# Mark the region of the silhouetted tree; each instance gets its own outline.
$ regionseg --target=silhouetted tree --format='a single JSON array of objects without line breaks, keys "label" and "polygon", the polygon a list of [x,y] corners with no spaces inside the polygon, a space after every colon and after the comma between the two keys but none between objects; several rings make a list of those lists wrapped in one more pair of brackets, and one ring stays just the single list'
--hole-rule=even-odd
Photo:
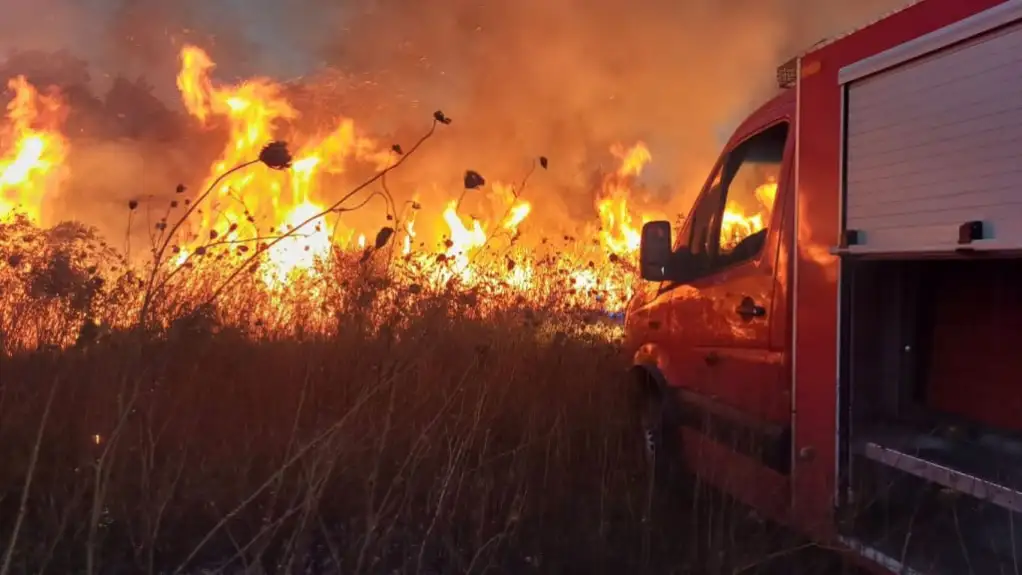
[{"label": "silhouetted tree", "polygon": [[64,130],[68,135],[104,133],[104,118],[101,101],[94,96],[91,84],[91,78],[88,63],[64,49],[52,52],[34,50],[18,50],[10,52],[7,59],[0,66],[0,82],[6,83],[8,79],[19,75],[24,77],[39,90],[58,89],[69,110]]},{"label": "silhouetted tree", "polygon": [[66,48],[53,52],[48,52],[37,50],[11,50],[0,67],[0,78],[5,79],[19,75],[24,75],[34,86],[55,86],[63,90],[70,87],[81,86],[87,87],[91,84],[88,62],[73,56]]},{"label": "silhouetted tree", "polygon": [[111,123],[115,127],[117,137],[163,141],[175,140],[181,136],[181,117],[172,111],[158,98],[153,93],[153,86],[142,76],[131,81],[119,75],[114,80],[104,99],[104,109]]}]

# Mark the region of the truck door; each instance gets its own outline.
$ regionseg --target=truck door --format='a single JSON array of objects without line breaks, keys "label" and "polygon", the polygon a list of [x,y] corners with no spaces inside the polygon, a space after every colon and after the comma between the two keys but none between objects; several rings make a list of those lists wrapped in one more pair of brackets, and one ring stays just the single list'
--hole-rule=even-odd
[{"label": "truck door", "polygon": [[773,317],[774,299],[777,289],[777,259],[783,210],[775,210],[779,190],[788,183],[789,174],[784,171],[786,151],[790,152],[787,123],[779,123],[758,133],[731,150],[722,165],[721,183],[724,208],[714,240],[708,251],[712,254],[712,272],[706,277],[701,290],[707,325],[698,347],[708,367],[703,384],[708,395],[742,413],[748,449],[757,450],[753,455],[775,470],[787,473],[790,462],[790,379],[784,368],[784,350],[771,346],[771,322],[786,319]]},{"label": "truck door", "polygon": [[[686,440],[686,450],[703,449],[701,454],[686,453],[686,458],[697,466],[713,466],[703,472],[733,475],[722,488],[759,507],[764,500],[783,508],[788,498],[787,474],[790,468],[791,434],[790,379],[785,368],[784,338],[771,337],[771,322],[787,323],[784,305],[775,305],[775,296],[787,275],[777,266],[784,212],[782,208],[791,177],[790,160],[794,148],[787,121],[765,126],[727,151],[718,166],[712,186],[701,200],[713,202],[714,209],[694,209],[690,229],[704,231],[691,237],[688,250],[706,254],[698,277],[687,284],[698,294],[697,302],[674,307],[678,324],[689,323],[684,372],[692,377],[680,391],[683,408],[691,414],[687,428],[698,433],[692,441]],[[717,451],[711,458],[705,450]],[[775,317],[774,309],[783,312]]]}]

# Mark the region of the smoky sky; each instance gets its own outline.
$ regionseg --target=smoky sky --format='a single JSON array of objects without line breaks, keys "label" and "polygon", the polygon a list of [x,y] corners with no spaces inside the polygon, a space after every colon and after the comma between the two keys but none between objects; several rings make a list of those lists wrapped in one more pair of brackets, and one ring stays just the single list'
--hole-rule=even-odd
[{"label": "smoky sky", "polygon": [[[606,151],[616,142],[646,141],[653,154],[649,178],[667,188],[658,198],[678,212],[686,209],[719,151],[721,130],[731,127],[747,112],[775,92],[775,67],[793,54],[826,37],[858,25],[893,6],[892,0],[859,0],[852,2],[794,0],[519,0],[510,1],[450,0],[432,3],[412,0],[375,0],[349,3],[343,31],[329,39],[322,53],[353,71],[386,73],[391,93],[411,93],[426,107],[443,107],[459,122],[435,147],[438,158],[457,158],[501,179],[510,178],[509,170],[538,154],[548,155],[560,169],[546,176],[551,193],[543,198],[574,220],[592,212],[592,201],[585,182],[591,168],[614,161]],[[439,171],[455,170],[447,161],[434,164]]]},{"label": "smoky sky", "polygon": [[[535,202],[548,204],[548,212],[569,220],[592,218],[591,173],[614,162],[608,151],[614,143],[647,142],[654,156],[648,175],[656,191],[654,202],[684,211],[719,151],[722,135],[762,100],[775,93],[774,68],[788,57],[826,37],[845,31],[900,5],[904,0],[471,0],[175,0],[0,0],[0,48],[68,49],[89,61],[96,84],[116,74],[145,75],[167,102],[177,105],[174,84],[179,46],[188,41],[207,49],[218,63],[217,76],[226,80],[259,74],[285,80],[303,78],[324,90],[348,93],[336,115],[353,117],[368,129],[405,142],[426,126],[434,109],[442,109],[455,120],[395,181],[407,195],[441,194],[421,182],[451,184],[469,166],[495,180],[515,181],[538,155],[551,158]],[[350,85],[339,86],[323,81],[329,69],[340,72]]]}]

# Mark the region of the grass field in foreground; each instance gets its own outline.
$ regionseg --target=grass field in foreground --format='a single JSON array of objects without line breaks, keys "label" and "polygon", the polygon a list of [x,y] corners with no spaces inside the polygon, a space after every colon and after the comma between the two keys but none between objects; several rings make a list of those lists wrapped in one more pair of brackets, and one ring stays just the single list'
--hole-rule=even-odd
[{"label": "grass field in foreground", "polygon": [[[17,527],[9,573],[134,573],[223,568],[230,572],[259,566],[267,572],[407,573],[530,572],[563,573],[765,573],[767,556],[787,556],[789,541],[744,518],[748,511],[690,486],[651,498],[628,408],[624,362],[614,344],[526,327],[513,315],[473,321],[434,301],[397,330],[352,330],[317,339],[255,342],[228,331],[150,338],[124,333],[82,348],[2,358],[0,392],[0,542],[6,547]],[[24,513],[19,513],[28,473],[32,473]],[[703,497],[700,513],[691,512],[696,497]]]}]

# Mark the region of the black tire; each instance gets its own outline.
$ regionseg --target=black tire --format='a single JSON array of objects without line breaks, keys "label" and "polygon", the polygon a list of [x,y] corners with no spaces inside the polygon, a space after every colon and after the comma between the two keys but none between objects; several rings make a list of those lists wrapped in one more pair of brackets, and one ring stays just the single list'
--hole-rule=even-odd
[{"label": "black tire", "polygon": [[649,479],[657,487],[662,487],[670,482],[677,459],[677,454],[673,452],[677,442],[668,440],[671,436],[667,407],[662,395],[657,390],[641,389],[637,406],[638,437],[640,442]]}]

